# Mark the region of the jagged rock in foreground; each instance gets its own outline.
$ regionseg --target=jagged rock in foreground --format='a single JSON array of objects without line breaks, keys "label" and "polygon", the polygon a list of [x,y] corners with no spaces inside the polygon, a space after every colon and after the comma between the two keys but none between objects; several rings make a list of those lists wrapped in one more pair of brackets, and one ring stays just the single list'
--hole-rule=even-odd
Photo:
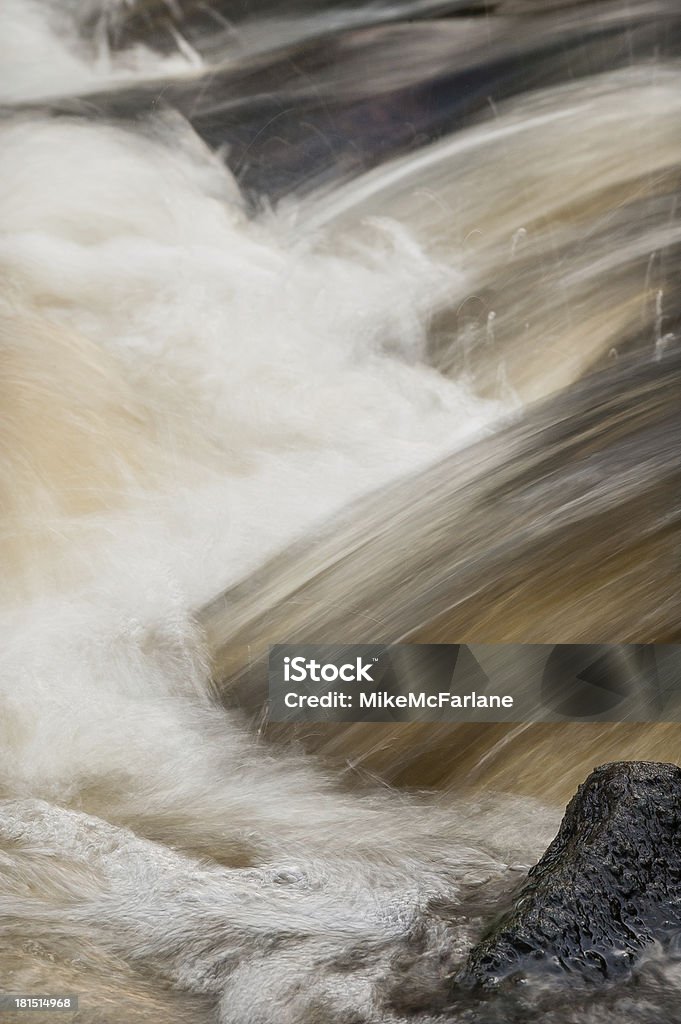
[{"label": "jagged rock in foreground", "polygon": [[558,833],[515,897],[512,907],[472,951],[456,981],[465,986],[492,989],[504,982],[542,974],[594,982],[625,979],[641,952],[656,939],[663,943],[681,930],[681,768],[671,764],[638,762],[616,762],[596,768],[569,803]]}]

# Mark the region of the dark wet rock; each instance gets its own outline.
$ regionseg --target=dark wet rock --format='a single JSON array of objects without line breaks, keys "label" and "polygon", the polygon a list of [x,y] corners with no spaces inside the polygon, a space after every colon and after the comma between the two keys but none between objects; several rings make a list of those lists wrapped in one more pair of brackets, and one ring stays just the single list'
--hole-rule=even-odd
[{"label": "dark wet rock", "polygon": [[580,787],[568,806],[558,834],[515,895],[512,907],[472,951],[465,967],[457,976],[457,983],[474,988],[493,989],[505,982],[514,982],[542,974],[593,983],[626,978],[638,957],[656,939],[665,945],[681,932],[681,769],[675,765],[643,762],[616,762],[597,768]]}]

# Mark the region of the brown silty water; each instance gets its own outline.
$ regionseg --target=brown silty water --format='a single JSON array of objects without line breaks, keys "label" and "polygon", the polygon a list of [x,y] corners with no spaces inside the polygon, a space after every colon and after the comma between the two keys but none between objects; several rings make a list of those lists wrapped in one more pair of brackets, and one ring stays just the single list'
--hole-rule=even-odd
[{"label": "brown silty water", "polygon": [[566,802],[595,766],[615,761],[681,761],[681,727],[676,722],[278,725],[267,720],[267,650],[272,643],[681,643],[678,591],[681,421],[680,291],[681,17],[671,2],[323,3],[7,2],[1,27],[0,216],[0,383],[1,615],[0,700],[0,992],[80,993],[77,1021],[333,1024],[674,1021],[679,999],[678,937],[648,943],[630,978],[572,994],[540,982],[484,999],[456,988],[462,964],[555,835]]}]

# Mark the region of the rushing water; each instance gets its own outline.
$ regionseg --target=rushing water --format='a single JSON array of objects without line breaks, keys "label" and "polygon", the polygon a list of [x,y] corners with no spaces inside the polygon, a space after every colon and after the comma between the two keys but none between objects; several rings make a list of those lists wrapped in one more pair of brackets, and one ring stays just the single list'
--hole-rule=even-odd
[{"label": "rushing water", "polygon": [[[681,977],[674,955],[652,948],[631,984],[574,997],[541,986],[483,1003],[458,1002],[448,980],[472,942],[555,832],[566,797],[594,764],[620,757],[679,760],[678,726],[327,727],[306,733],[254,728],[263,697],[259,658],[274,641],[681,641],[677,595],[681,373],[679,358],[681,115],[680,19],[671,3],[252,3],[133,0],[4,0],[0,12],[0,629],[0,991],[80,994],[82,1022],[222,1021],[237,1024],[427,1021],[674,1021]],[[436,798],[376,792],[375,777],[403,787],[439,787]],[[349,769],[339,790],[309,750]]]}]

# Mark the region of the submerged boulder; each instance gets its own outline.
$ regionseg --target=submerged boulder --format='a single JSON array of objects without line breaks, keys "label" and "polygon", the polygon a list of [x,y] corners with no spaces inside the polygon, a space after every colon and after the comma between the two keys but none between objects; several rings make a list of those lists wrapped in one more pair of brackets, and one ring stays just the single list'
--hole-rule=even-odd
[{"label": "submerged boulder", "polygon": [[519,982],[542,974],[593,983],[626,978],[640,954],[656,940],[666,945],[681,931],[681,768],[670,764],[639,762],[616,762],[597,768],[579,788],[567,808],[558,833],[515,896],[511,907],[472,951],[456,982],[470,988],[494,989],[505,982]]}]

